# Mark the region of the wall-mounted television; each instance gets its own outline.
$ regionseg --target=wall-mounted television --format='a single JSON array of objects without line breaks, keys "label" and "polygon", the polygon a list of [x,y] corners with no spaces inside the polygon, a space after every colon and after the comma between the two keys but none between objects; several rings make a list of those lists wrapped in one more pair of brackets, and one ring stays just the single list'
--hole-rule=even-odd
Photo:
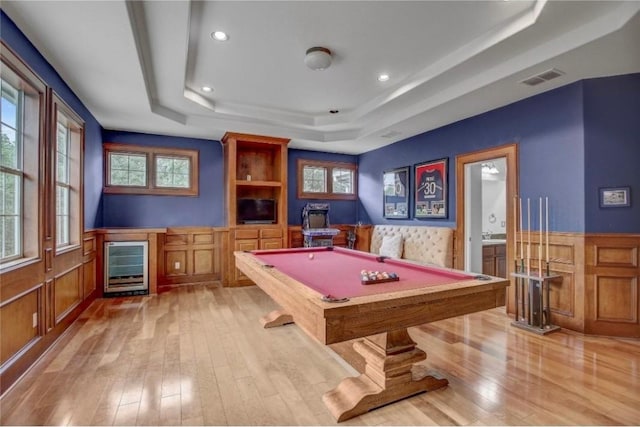
[{"label": "wall-mounted television", "polygon": [[239,224],[272,224],[277,222],[277,211],[276,200],[272,199],[263,199],[243,198],[238,200],[237,219]]}]

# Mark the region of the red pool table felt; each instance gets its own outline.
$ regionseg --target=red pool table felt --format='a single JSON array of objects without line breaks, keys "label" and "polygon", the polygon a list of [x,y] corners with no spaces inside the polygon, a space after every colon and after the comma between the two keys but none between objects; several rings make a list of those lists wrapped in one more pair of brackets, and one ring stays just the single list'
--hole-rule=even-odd
[{"label": "red pool table felt", "polygon": [[[272,266],[281,272],[323,295],[330,295],[336,298],[350,298],[441,285],[468,280],[472,280],[476,277],[469,274],[428,266],[418,265],[386,257],[382,263],[378,255],[335,247],[335,248],[320,247],[318,248],[303,248],[255,251],[251,253],[264,264]],[[399,276],[399,281],[362,285],[360,274],[362,270],[395,273]],[[308,257],[313,253],[313,258]]]}]

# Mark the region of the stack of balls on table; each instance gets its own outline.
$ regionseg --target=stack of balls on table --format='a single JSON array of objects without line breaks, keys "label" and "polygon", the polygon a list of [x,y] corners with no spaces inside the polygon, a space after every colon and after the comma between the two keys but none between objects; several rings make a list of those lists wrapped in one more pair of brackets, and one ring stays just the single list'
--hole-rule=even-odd
[{"label": "stack of balls on table", "polygon": [[360,275],[361,273],[361,282],[368,282],[384,280],[397,280],[398,278],[397,274],[392,272],[390,273],[385,272],[373,271],[361,270]]}]

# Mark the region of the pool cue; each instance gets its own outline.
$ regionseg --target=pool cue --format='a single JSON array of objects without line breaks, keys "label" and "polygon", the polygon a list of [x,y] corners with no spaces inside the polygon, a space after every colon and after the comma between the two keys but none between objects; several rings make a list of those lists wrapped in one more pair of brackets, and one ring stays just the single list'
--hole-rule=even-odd
[{"label": "pool cue", "polygon": [[513,250],[514,256],[514,260],[516,260],[516,273],[517,271],[517,196],[514,196],[513,205],[513,220],[514,238],[513,236],[514,243]]},{"label": "pool cue", "polygon": [[[549,246],[549,206],[548,195],[545,199],[545,205],[546,215],[545,219],[546,225],[546,275],[550,277],[550,269]],[[546,294],[546,298],[547,304],[545,307],[544,315],[545,317],[545,325],[551,326],[550,298],[550,283],[547,283]]]},{"label": "pool cue", "polygon": [[[525,262],[524,243],[523,222],[523,218],[522,199],[523,198],[519,197],[519,207],[518,212],[519,210],[520,246],[520,273],[524,274],[525,270]],[[525,284],[526,282],[524,278],[520,277],[518,280],[518,284],[520,291],[520,299],[517,303],[521,305],[521,315],[519,320],[523,319],[526,314],[525,303],[526,294],[525,293]]]},{"label": "pool cue", "polygon": [[[526,261],[527,269],[527,276],[530,276],[531,264],[531,219],[530,198],[527,198],[527,235],[527,263]],[[533,296],[532,292],[530,279],[526,279],[529,281],[528,292],[529,309],[527,315],[527,320],[529,325],[531,325],[532,318],[531,307],[532,296]]]},{"label": "pool cue", "polygon": [[527,198],[527,214],[528,212],[527,221],[527,230],[528,228],[527,237],[527,263],[526,261],[527,269],[527,274],[529,277],[530,273],[530,265],[531,255],[530,251],[531,247],[531,229],[530,218],[531,214],[530,203],[530,198]]},{"label": "pool cue", "polygon": [[[518,270],[517,247],[517,196],[514,196],[513,203],[513,217],[514,239],[514,244],[513,248],[514,254],[514,270],[517,274]],[[515,320],[518,321],[519,319],[519,278],[515,276],[515,300],[516,304],[515,311]]]},{"label": "pool cue", "polygon": [[[526,313],[528,313],[527,304],[528,299],[527,298],[527,287],[528,279],[522,278],[522,289],[521,293],[522,303],[522,320],[526,319],[525,318]],[[524,258],[521,263],[522,267],[522,274],[524,274],[525,270],[525,263]]]},{"label": "pool cue", "polygon": [[546,274],[550,276],[550,268],[549,261],[550,263],[549,252],[549,204],[548,197],[549,196],[545,197],[546,215],[546,220],[545,218],[546,224]]},{"label": "pool cue", "polygon": [[[520,278],[516,277],[515,278],[515,304],[516,302],[515,311],[515,321],[519,321],[519,306],[520,302],[519,293],[519,282]],[[514,261],[515,270],[517,274],[518,268],[518,261],[516,258]]]},{"label": "pool cue", "polygon": [[544,329],[545,326],[546,308],[544,304],[544,280],[540,281],[539,303],[539,313],[540,329]]},{"label": "pool cue", "polygon": [[543,213],[542,202],[542,196],[539,199],[539,235],[538,256],[539,260],[538,264],[539,270],[539,276],[541,277],[543,276],[542,263],[542,256],[543,234],[543,222],[542,217]]},{"label": "pool cue", "polygon": [[522,202],[522,198],[519,198],[519,216],[520,234],[521,232],[520,241],[520,250],[521,268],[520,272],[524,274],[524,245],[523,224],[523,219]]}]

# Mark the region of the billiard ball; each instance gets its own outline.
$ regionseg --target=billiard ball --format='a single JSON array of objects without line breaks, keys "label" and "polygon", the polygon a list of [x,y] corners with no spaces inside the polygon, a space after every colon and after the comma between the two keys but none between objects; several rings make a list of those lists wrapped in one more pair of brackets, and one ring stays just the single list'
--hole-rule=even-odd
[{"label": "billiard ball", "polygon": [[308,256],[308,257],[310,260],[314,259],[314,254],[312,253],[311,252]]}]

